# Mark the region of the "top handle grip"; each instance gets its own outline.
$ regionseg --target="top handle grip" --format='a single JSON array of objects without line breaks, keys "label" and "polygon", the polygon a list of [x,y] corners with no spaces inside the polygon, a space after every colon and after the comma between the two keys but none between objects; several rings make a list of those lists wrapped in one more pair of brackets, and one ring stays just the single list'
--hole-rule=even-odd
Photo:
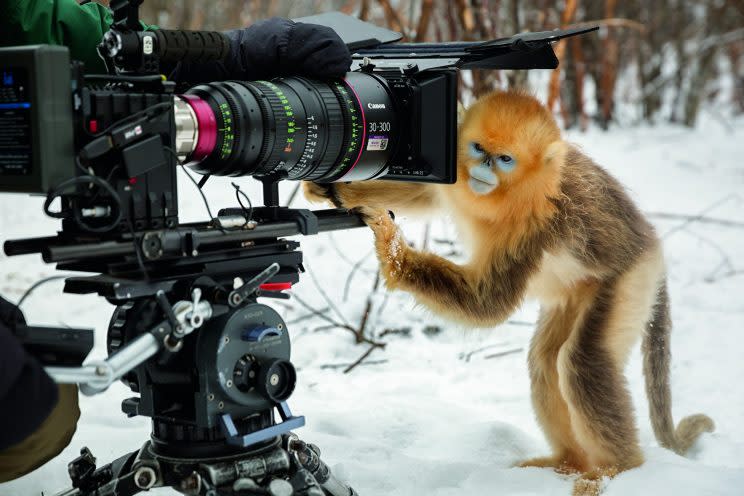
[{"label": "top handle grip", "polygon": [[157,41],[156,50],[160,63],[174,63],[185,61],[199,64],[214,61],[225,61],[230,51],[230,39],[222,33],[211,31],[163,30],[154,30]]}]

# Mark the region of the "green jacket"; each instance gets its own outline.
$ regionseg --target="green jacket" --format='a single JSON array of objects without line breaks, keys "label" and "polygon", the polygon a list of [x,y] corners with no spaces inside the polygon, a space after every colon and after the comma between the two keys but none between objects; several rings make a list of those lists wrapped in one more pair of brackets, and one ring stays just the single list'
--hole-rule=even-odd
[{"label": "green jacket", "polygon": [[87,73],[105,73],[104,63],[97,53],[96,47],[113,20],[113,14],[108,8],[93,2],[80,6],[76,0],[0,0],[0,46],[11,46],[33,44],[50,44],[67,46],[70,50],[71,58],[84,62]]}]

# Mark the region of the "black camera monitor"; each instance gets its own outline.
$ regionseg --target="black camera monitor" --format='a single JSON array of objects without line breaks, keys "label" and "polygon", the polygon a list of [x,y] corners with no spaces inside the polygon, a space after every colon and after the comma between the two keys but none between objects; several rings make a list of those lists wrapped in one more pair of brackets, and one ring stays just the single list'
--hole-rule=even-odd
[{"label": "black camera monitor", "polygon": [[74,175],[73,121],[70,82],[70,59],[66,48],[46,45],[10,48],[0,48],[0,191],[42,193]]}]

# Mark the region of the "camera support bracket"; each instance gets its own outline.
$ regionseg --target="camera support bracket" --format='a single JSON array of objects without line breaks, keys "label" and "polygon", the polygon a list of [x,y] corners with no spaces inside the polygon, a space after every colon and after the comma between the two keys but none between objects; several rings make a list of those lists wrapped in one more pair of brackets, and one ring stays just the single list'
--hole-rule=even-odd
[{"label": "camera support bracket", "polygon": [[283,421],[266,428],[244,435],[239,434],[237,429],[230,414],[223,414],[220,418],[220,424],[228,444],[242,447],[246,447],[269,440],[301,427],[305,425],[305,416],[293,416],[291,411],[286,401],[278,404],[276,406]]},{"label": "camera support bracket", "polygon": [[[76,383],[80,385],[80,391],[87,395],[94,395],[105,391],[114,382],[165,348],[172,352],[179,351],[171,345],[175,329],[168,319],[153,327],[149,332],[142,334],[117,352],[104,360],[96,360],[79,367],[67,367],[51,366],[45,367],[45,371],[58,383]],[[200,295],[194,294],[194,301],[180,301],[171,309],[172,317],[180,328],[179,334],[189,334],[202,325],[207,320],[212,317],[212,305],[206,301],[200,301]]]}]

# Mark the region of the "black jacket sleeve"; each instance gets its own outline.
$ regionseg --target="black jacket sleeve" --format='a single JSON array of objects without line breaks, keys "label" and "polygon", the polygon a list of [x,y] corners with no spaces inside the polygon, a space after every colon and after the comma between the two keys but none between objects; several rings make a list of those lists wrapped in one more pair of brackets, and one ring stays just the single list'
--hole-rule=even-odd
[{"label": "black jacket sleeve", "polygon": [[341,77],[349,70],[352,60],[348,49],[337,33],[329,27],[304,23],[299,23],[283,18],[272,18],[254,24],[246,28],[224,32],[230,39],[230,53],[226,61],[201,64],[180,63],[170,75],[171,79],[182,82],[197,83],[230,79],[242,79],[247,80],[268,79],[280,76],[299,75],[316,78]]},{"label": "black jacket sleeve", "polygon": [[26,353],[23,347],[6,325],[15,321],[24,322],[23,317],[14,306],[0,298],[0,427],[0,450],[20,442],[37,429],[51,412],[58,400],[58,388],[37,360]]}]

